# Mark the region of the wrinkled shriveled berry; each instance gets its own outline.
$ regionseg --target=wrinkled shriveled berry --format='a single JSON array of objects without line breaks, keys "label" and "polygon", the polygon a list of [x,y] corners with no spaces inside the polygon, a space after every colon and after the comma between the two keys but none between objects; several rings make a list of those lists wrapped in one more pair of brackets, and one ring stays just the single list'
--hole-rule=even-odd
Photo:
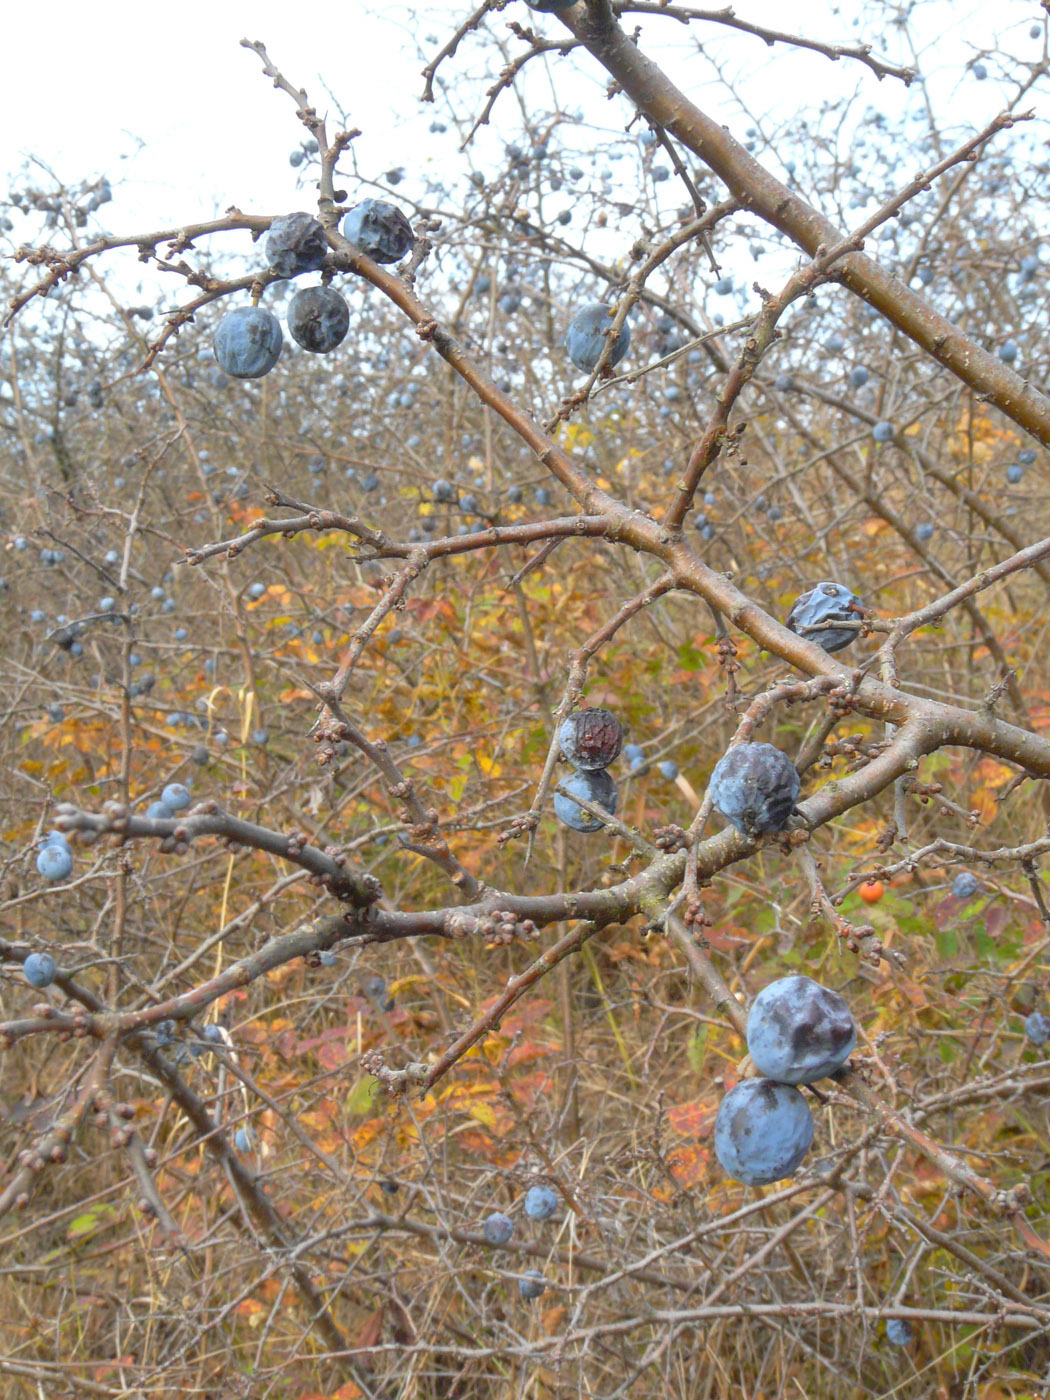
[{"label": "wrinkled shriveled berry", "polygon": [[288,329],[296,343],[312,353],[326,353],[336,348],[346,336],[349,326],[349,308],[343,296],[331,287],[318,286],[301,289],[291,300],[287,314]]},{"label": "wrinkled shriveled berry", "polygon": [[316,218],[305,212],[297,212],[274,219],[266,238],[265,251],[270,267],[280,278],[289,278],[321,268],[328,250],[324,229]]},{"label": "wrinkled shriveled berry", "polygon": [[861,600],[845,586],[831,581],[823,581],[797,598],[786,619],[786,627],[807,640],[814,642],[830,653],[843,649],[852,643],[859,634]]},{"label": "wrinkled shriveled berry", "polygon": [[800,787],[799,774],[786,754],[767,743],[751,742],[738,745],[727,751],[717,763],[711,775],[709,788],[714,806],[739,832],[751,836],[784,829],[791,817]]},{"label": "wrinkled shriveled berry", "polygon": [[600,708],[578,710],[563,721],[558,732],[559,744],[563,755],[575,768],[585,770],[606,769],[615,759],[622,749],[623,733],[619,720],[608,710]]},{"label": "wrinkled shriveled berry", "polygon": [[408,220],[400,209],[386,201],[367,199],[349,211],[344,220],[342,230],[345,237],[367,255],[379,263],[391,263],[400,260],[412,247],[414,236]]}]

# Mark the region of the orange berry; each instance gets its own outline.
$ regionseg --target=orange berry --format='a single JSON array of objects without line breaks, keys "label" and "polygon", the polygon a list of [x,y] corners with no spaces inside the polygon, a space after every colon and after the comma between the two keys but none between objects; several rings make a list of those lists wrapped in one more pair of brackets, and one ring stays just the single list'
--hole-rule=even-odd
[{"label": "orange berry", "polygon": [[859,892],[862,899],[866,902],[872,904],[877,902],[883,897],[884,891],[884,884],[880,881],[876,880],[866,882],[859,887]]}]

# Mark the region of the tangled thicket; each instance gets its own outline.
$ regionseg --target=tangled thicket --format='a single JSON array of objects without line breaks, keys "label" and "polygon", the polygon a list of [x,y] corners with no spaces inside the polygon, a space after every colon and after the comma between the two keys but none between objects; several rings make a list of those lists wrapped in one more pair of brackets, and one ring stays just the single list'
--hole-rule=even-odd
[{"label": "tangled thicket", "polygon": [[[670,25],[697,57],[716,32],[764,50],[769,31],[674,6],[583,0],[561,18],[490,2],[442,37],[427,78],[436,138],[465,140],[484,115],[506,140],[500,168],[454,170],[348,174],[355,132],[324,122],[258,43],[249,44],[303,123],[298,196],[327,228],[326,278],[348,298],[351,331],[330,355],[284,351],[263,379],[226,380],[210,348],[220,316],[254,297],[281,316],[298,285],[270,276],[262,248],[274,211],[121,236],[104,232],[110,184],[21,182],[8,199],[0,408],[0,524],[5,542],[2,764],[3,1231],[0,1370],[10,1395],[490,1396],[1023,1396],[1050,1376],[1045,1050],[1024,1035],[1025,1017],[1047,1007],[1046,592],[1050,582],[1045,222],[1048,175],[1035,108],[1047,71],[1045,21],[981,52],[959,82],[997,81],[1006,111],[979,131],[949,129],[906,55],[925,11],[864,6],[872,47],[784,40],[777,62],[854,64],[860,97],[910,83],[907,122],[843,101],[771,133],[758,115],[695,111],[645,55]],[[714,1114],[743,1075],[746,1004],[764,984],[797,971],[843,993],[861,1033],[850,1071],[807,1089],[817,1138],[796,1179],[755,1192],[728,1179],[712,1153]],[[601,833],[581,836],[553,820],[559,725],[580,701],[612,710],[642,755],[613,764],[620,805]],[[775,743],[801,772],[799,807],[787,831],[752,838],[712,813],[706,781],[731,742]],[[417,242],[401,267],[375,265],[339,233],[341,212],[374,193],[410,214]],[[784,625],[795,598],[827,579],[861,599],[859,638],[834,654]],[[560,344],[572,312],[599,300],[632,328],[628,357],[581,379]],[[616,86],[600,141],[569,108],[574,74],[605,70]],[[441,75],[481,54],[492,85],[470,108],[444,101]],[[541,66],[565,101],[511,129],[513,94]],[[56,826],[72,840],[74,871],[51,885],[37,874],[38,843]],[[154,300],[131,305],[115,270],[139,255]],[[21,964],[46,949],[59,967],[46,992],[27,987]],[[554,1220],[529,1220],[524,1193],[542,1183],[558,1193]],[[171,781],[192,788],[186,811],[145,815]],[[506,1246],[488,1244],[481,1223],[495,1210],[515,1221]],[[517,1283],[535,1268],[547,1287],[529,1303]]]}]

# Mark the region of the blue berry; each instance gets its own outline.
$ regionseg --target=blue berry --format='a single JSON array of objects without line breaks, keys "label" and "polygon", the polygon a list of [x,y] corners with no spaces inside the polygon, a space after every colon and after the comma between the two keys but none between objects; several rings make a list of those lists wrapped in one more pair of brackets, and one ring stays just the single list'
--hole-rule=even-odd
[{"label": "blue berry", "polygon": [[217,327],[214,338],[214,347],[216,359],[224,373],[235,378],[259,378],[272,370],[279,357],[283,341],[280,323],[269,311],[257,306],[237,307],[225,315]]},{"label": "blue berry", "polygon": [[664,760],[659,763],[659,770],[661,774],[667,781],[675,781],[679,775],[679,768],[676,762],[672,760]]},{"label": "blue berry", "polygon": [[728,1175],[745,1185],[766,1185],[793,1176],[812,1144],[814,1129],[812,1114],[806,1100],[796,1087],[766,1079],[748,1079],[741,1082],[726,1095],[719,1108],[715,1125],[715,1151],[719,1162]]},{"label": "blue berry", "polygon": [[963,871],[954,878],[951,888],[951,892],[954,897],[966,899],[970,898],[978,892],[980,885],[978,877],[971,872]]},{"label": "blue berry", "polygon": [[794,381],[792,376],[788,373],[782,373],[777,375],[774,381],[774,387],[777,391],[784,392],[794,389]]},{"label": "blue berry", "polygon": [[768,743],[750,742],[734,746],[720,758],[711,775],[709,786],[714,807],[741,833],[751,836],[784,829],[791,817],[800,788],[799,774],[786,754]]},{"label": "blue berry", "polygon": [[508,1243],[514,1232],[514,1223],[507,1215],[501,1212],[492,1212],[483,1223],[483,1232],[487,1242],[496,1247],[500,1247]]},{"label": "blue berry", "polygon": [[349,309],[345,298],[332,287],[319,286],[303,288],[291,299],[287,314],[288,329],[296,343],[311,353],[329,353],[344,340],[349,328]]},{"label": "blue berry", "polygon": [[342,229],[344,237],[377,262],[392,263],[404,257],[412,246],[414,236],[408,220],[397,206],[385,201],[367,199],[346,214]]},{"label": "blue berry", "polygon": [[451,502],[455,497],[455,491],[452,483],[445,479],[441,478],[435,481],[432,488],[434,500],[438,502]]},{"label": "blue berry", "polygon": [[731,276],[724,276],[714,283],[713,290],[717,295],[729,295],[733,290],[733,280]]},{"label": "blue berry", "polygon": [[305,212],[297,212],[275,219],[271,224],[265,243],[265,251],[271,269],[282,279],[289,278],[322,268],[328,249],[324,228],[316,218]]},{"label": "blue berry", "polygon": [[559,1197],[553,1189],[545,1185],[537,1185],[530,1188],[526,1193],[524,1205],[525,1214],[531,1219],[538,1221],[543,1221],[553,1218],[559,1211]]},{"label": "blue berry", "polygon": [[161,801],[173,812],[179,811],[190,805],[191,800],[191,793],[185,785],[176,783],[166,785],[161,794]]},{"label": "blue berry", "polygon": [[850,371],[849,380],[852,387],[859,388],[864,386],[868,381],[870,377],[868,369],[864,366],[856,366]]},{"label": "blue berry", "polygon": [[757,995],[750,1009],[747,1024],[747,1043],[751,1058],[763,1076],[784,1084],[809,1084],[833,1074],[845,1064],[856,1044],[856,1028],[847,1003],[839,994],[804,976],[791,976],[772,982]]},{"label": "blue berry", "polygon": [[[567,328],[564,344],[570,358],[577,368],[586,372],[593,372],[606,346],[610,342],[607,334],[612,322],[609,308],[600,303],[591,305],[576,313]],[[629,350],[631,334],[629,324],[625,323],[621,330],[611,343],[607,363],[610,368],[619,363]]]},{"label": "blue berry", "polygon": [[33,988],[42,989],[52,984],[56,975],[56,965],[52,956],[47,953],[31,953],[26,958],[23,965],[23,971],[27,981]]},{"label": "blue berry", "polygon": [[236,1150],[242,1153],[249,1153],[252,1149],[252,1140],[251,1135],[247,1129],[243,1128],[238,1128],[235,1134],[234,1143]]},{"label": "blue berry", "polygon": [[1017,484],[1023,479],[1024,471],[1023,465],[1015,464],[1011,464],[1008,468],[1006,473],[1007,481],[1011,484]]},{"label": "blue berry", "polygon": [[[523,1300],[534,1300],[540,1297],[546,1289],[546,1283],[541,1273],[537,1270],[528,1270],[518,1281],[519,1294]],[[539,8],[539,0],[528,0],[535,8]],[[555,0],[546,0],[546,8],[553,4]]]},{"label": "blue berry", "polygon": [[1024,1027],[1027,1038],[1034,1044],[1040,1046],[1050,1041],[1050,1016],[1040,1012],[1033,1012],[1026,1018]]},{"label": "blue berry", "polygon": [[1037,452],[1033,449],[1024,449],[1018,455],[1018,461],[1024,465],[1030,465],[1035,462],[1037,458]]},{"label": "blue berry", "polygon": [[154,820],[164,820],[172,818],[174,814],[173,810],[163,801],[158,800],[150,804],[147,808],[144,815],[149,819]]},{"label": "blue berry", "polygon": [[1012,339],[1007,339],[1000,347],[998,351],[998,356],[1003,363],[1007,364],[1011,364],[1018,358],[1018,348],[1016,344]]},{"label": "blue berry", "polygon": [[36,864],[37,870],[42,877],[50,882],[56,882],[69,877],[73,867],[73,858],[69,847],[47,842],[38,853]]},{"label": "blue berry", "polygon": [[917,540],[923,543],[928,542],[932,537],[934,533],[934,527],[932,523],[928,522],[922,522],[916,528],[915,534]]},{"label": "blue berry", "polygon": [[861,600],[845,586],[831,581],[823,581],[797,598],[786,619],[786,626],[795,633],[819,645],[829,653],[843,649],[855,640],[859,631]]},{"label": "blue berry", "polygon": [[605,769],[575,771],[568,777],[561,780],[560,786],[565,792],[555,792],[553,803],[555,815],[566,825],[579,832],[591,833],[602,829],[602,823],[581,808],[572,798],[578,797],[604,809],[611,814],[615,813],[618,803],[617,787]]},{"label": "blue berry", "polygon": [[593,771],[607,768],[619,754],[623,743],[623,732],[619,720],[608,709],[592,708],[577,711],[566,718],[559,727],[558,740],[562,754],[575,768]]},{"label": "blue berry", "polygon": [[886,1332],[887,1340],[897,1346],[905,1347],[911,1344],[914,1338],[913,1330],[906,1319],[891,1318],[886,1320]]},{"label": "blue berry", "polygon": [[891,422],[883,420],[875,424],[872,430],[872,435],[875,441],[882,443],[892,442],[895,435],[895,430],[894,426]]}]

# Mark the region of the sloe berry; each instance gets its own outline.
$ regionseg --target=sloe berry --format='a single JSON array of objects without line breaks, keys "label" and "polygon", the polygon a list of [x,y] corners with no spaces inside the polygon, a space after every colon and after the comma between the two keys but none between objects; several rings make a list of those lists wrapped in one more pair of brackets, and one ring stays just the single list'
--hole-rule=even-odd
[{"label": "sloe berry", "polygon": [[768,743],[750,742],[732,747],[720,758],[711,775],[709,787],[714,807],[741,833],[751,836],[784,829],[791,817],[800,787],[800,779],[797,771],[786,754]]},{"label": "sloe berry", "polygon": [[724,1098],[719,1108],[715,1125],[715,1153],[727,1175],[746,1185],[767,1185],[793,1175],[811,1146],[814,1133],[813,1117],[806,1100],[796,1087],[766,1079],[747,1079],[736,1085]]},{"label": "sloe berry", "polygon": [[559,1205],[559,1198],[556,1192],[547,1185],[537,1185],[530,1188],[526,1193],[524,1205],[525,1214],[531,1219],[538,1221],[544,1221],[550,1219],[558,1213]]},{"label": "sloe berry", "polygon": [[602,808],[611,814],[616,812],[618,801],[618,793],[614,782],[605,769],[591,770],[577,770],[560,782],[561,791],[555,792],[553,804],[555,814],[564,824],[577,831],[591,833],[601,829],[602,823],[581,808],[572,798],[578,797]]},{"label": "sloe berry", "polygon": [[69,877],[73,867],[73,858],[69,847],[47,842],[39,852],[36,861],[37,872],[50,882],[56,882]]},{"label": "sloe berry", "polygon": [[296,293],[290,302],[287,314],[288,329],[296,343],[311,353],[326,353],[336,348],[346,336],[349,326],[349,309],[345,298],[332,287],[306,287]]},{"label": "sloe berry", "polygon": [[345,237],[378,263],[391,263],[400,260],[411,248],[414,237],[409,221],[398,207],[386,201],[367,199],[349,211],[344,220],[342,230]]},{"label": "sloe berry", "polygon": [[761,991],[752,1003],[747,1020],[747,1042],[752,1061],[763,1075],[784,1084],[809,1084],[833,1074],[845,1064],[856,1043],[856,1028],[847,1003],[839,994],[804,976],[797,975],[776,980]]},{"label": "sloe berry", "polygon": [[221,320],[216,330],[213,343],[216,359],[224,373],[232,377],[244,379],[262,377],[272,369],[278,360],[283,342],[283,337],[279,321],[270,312],[259,306],[242,306],[228,312]]},{"label": "sloe berry", "polygon": [[559,727],[558,738],[562,754],[576,769],[595,770],[607,768],[622,750],[623,732],[619,721],[609,710],[600,708],[578,710],[565,719]]},{"label": "sloe berry", "polygon": [[166,785],[161,794],[161,801],[173,812],[179,811],[190,805],[191,800],[191,793],[185,785],[176,783]]},{"label": "sloe berry", "polygon": [[[607,333],[611,325],[612,318],[608,307],[598,302],[577,312],[569,324],[563,342],[571,360],[581,371],[590,372],[594,370],[609,340]],[[623,359],[629,349],[631,336],[629,324],[625,323],[621,330],[611,342],[607,363],[609,367],[615,366]]]},{"label": "sloe berry", "polygon": [[1041,1046],[1050,1041],[1050,1016],[1040,1012],[1033,1012],[1025,1019],[1025,1033],[1027,1037],[1033,1044]]},{"label": "sloe berry", "polygon": [[855,640],[859,630],[861,602],[846,586],[830,581],[822,581],[797,598],[786,619],[786,626],[795,633],[819,645],[829,653],[843,649]]},{"label": "sloe berry", "polygon": [[980,887],[980,882],[977,876],[971,872],[963,871],[954,878],[951,888],[951,892],[954,897],[967,899],[975,895]]},{"label": "sloe berry", "polygon": [[270,267],[280,278],[285,279],[322,268],[328,249],[324,228],[316,218],[305,212],[297,212],[275,219],[271,224],[265,243],[265,251]]},{"label": "sloe berry", "polygon": [[26,958],[23,965],[23,971],[27,981],[32,987],[39,989],[47,988],[53,982],[56,975],[56,965],[52,956],[47,953],[31,953]]},{"label": "sloe berry", "polygon": [[492,1212],[483,1223],[483,1231],[486,1241],[491,1245],[498,1247],[505,1245],[512,1238],[514,1231],[514,1223],[507,1215],[501,1212]]}]

